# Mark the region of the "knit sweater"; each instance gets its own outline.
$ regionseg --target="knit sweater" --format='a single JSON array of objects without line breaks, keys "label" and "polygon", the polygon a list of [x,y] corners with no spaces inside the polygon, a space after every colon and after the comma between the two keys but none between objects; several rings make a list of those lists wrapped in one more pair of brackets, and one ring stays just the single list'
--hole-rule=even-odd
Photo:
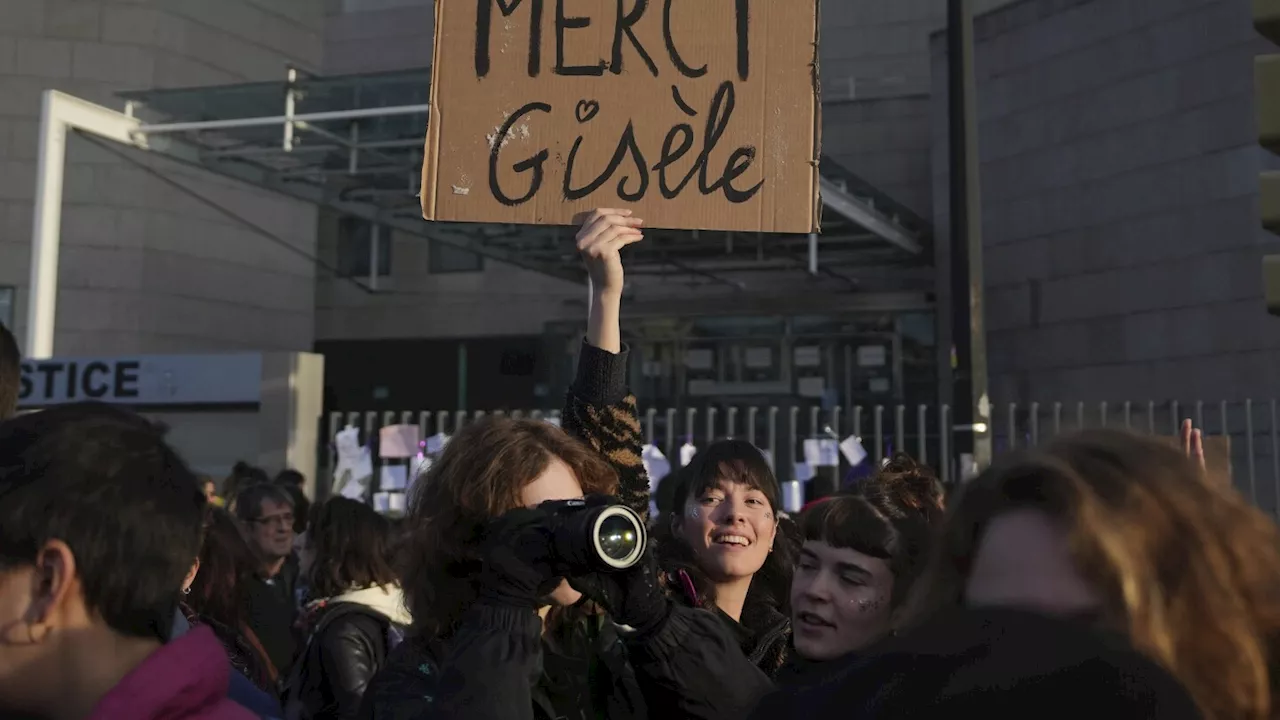
[{"label": "knit sweater", "polygon": [[617,495],[622,502],[645,518],[649,517],[650,497],[649,479],[642,461],[643,439],[636,398],[627,388],[627,367],[629,350],[625,347],[616,355],[583,342],[575,380],[567,396],[562,419],[562,428],[601,454],[617,471],[620,481]]}]

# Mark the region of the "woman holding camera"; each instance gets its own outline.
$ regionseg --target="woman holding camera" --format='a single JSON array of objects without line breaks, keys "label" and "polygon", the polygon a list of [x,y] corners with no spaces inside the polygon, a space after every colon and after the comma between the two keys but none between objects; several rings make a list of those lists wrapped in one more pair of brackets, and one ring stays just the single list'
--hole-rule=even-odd
[{"label": "woman holding camera", "polygon": [[622,571],[602,571],[566,553],[562,528],[573,514],[621,500],[644,519],[648,511],[648,483],[635,446],[640,432],[633,399],[625,392],[625,361],[618,324],[623,277],[619,250],[641,239],[640,222],[625,211],[597,210],[584,221],[577,240],[590,272],[593,294],[588,331],[563,421],[568,434],[542,422],[491,418],[466,427],[454,437],[410,501],[401,581],[415,621],[410,635],[366,692],[363,716],[376,720],[415,718],[622,720],[667,715],[685,718],[742,718],[771,685],[754,669],[714,615],[678,606],[662,591],[651,554]]}]

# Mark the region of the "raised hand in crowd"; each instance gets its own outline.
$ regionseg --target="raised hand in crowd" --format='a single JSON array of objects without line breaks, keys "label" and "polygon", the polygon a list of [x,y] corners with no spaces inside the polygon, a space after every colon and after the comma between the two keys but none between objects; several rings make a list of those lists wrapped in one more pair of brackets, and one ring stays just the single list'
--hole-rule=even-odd
[{"label": "raised hand in crowd", "polygon": [[584,260],[591,283],[591,305],[588,322],[587,341],[590,345],[614,354],[621,352],[622,347],[618,320],[624,284],[624,272],[621,257],[622,248],[643,240],[643,220],[633,217],[631,210],[600,208],[585,215],[576,237],[577,247]]},{"label": "raised hand in crowd", "polygon": [[1185,419],[1180,428],[1180,436],[1182,448],[1185,455],[1198,465],[1202,472],[1207,472],[1203,443],[1203,435],[1202,430],[1194,427],[1191,419]]}]

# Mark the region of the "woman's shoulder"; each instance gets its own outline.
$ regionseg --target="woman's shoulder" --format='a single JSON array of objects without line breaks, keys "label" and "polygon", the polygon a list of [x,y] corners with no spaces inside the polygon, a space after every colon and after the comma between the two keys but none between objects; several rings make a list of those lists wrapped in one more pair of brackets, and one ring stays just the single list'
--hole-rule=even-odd
[{"label": "woman's shoulder", "polygon": [[374,644],[380,639],[384,642],[392,630],[396,629],[391,620],[373,610],[357,604],[337,603],[328,607],[316,617],[311,626],[315,641],[324,644],[341,642],[345,639],[358,638],[367,643]]}]

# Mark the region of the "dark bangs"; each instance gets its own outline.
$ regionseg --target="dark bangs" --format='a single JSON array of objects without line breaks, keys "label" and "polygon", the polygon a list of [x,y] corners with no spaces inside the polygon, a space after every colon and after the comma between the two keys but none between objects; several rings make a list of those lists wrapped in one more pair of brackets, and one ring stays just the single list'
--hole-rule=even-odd
[{"label": "dark bangs", "polygon": [[696,455],[689,465],[681,472],[681,486],[677,491],[676,501],[673,506],[673,511],[679,513],[688,499],[718,487],[719,481],[724,480],[742,484],[765,495],[775,513],[779,511],[781,504],[781,495],[779,483],[761,451],[750,443],[742,440],[726,440],[713,443]]},{"label": "dark bangs", "polygon": [[823,542],[835,548],[850,549],[868,556],[891,560],[898,543],[898,534],[891,521],[861,496],[838,496],[830,498],[811,507],[799,516],[798,523],[804,541]]}]

